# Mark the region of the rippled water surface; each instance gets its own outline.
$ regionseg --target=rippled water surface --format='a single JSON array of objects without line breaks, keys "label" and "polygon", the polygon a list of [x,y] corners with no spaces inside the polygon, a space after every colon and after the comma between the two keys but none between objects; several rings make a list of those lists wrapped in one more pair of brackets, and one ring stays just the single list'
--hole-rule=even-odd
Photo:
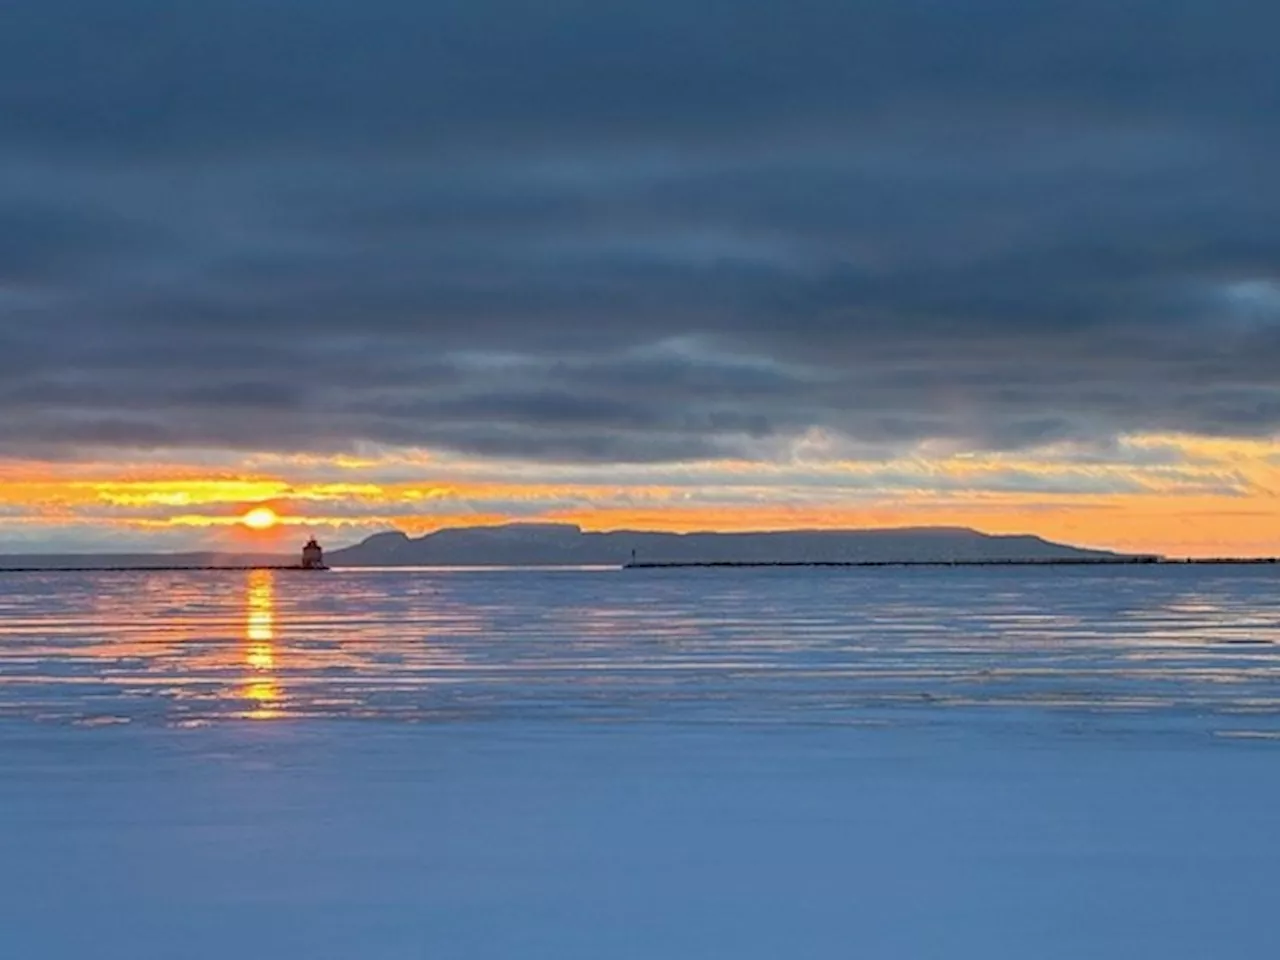
[{"label": "rippled water surface", "polygon": [[202,725],[232,719],[375,718],[437,722],[521,719],[740,722],[889,722],[944,718],[959,707],[1178,720],[1239,737],[1280,734],[1280,572],[1271,567],[933,568],[853,570],[338,570],[318,575],[287,571],[0,574],[0,716],[57,723]]}]

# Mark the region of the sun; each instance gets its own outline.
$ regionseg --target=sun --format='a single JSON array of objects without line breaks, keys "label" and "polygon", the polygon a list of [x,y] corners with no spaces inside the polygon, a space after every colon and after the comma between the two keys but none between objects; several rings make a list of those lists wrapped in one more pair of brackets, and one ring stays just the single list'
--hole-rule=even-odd
[{"label": "sun", "polygon": [[242,523],[247,527],[254,530],[267,530],[277,525],[280,521],[279,517],[270,507],[255,507],[247,512],[240,518]]}]

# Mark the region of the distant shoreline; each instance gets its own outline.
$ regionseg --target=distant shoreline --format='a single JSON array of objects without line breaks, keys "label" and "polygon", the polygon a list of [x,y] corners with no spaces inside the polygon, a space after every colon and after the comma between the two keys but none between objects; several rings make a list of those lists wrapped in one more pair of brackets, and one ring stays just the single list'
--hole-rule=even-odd
[{"label": "distant shoreline", "polygon": [[630,562],[624,565],[624,569],[780,567],[827,567],[846,568],[869,567],[959,567],[982,566],[1079,566],[1186,565],[1270,565],[1280,563],[1280,558],[1199,558],[1176,559],[1156,557],[1112,558],[981,559],[959,560],[809,561],[714,561]]},{"label": "distant shoreline", "polygon": [[[638,561],[614,565],[592,565],[601,569],[642,570],[704,568],[828,568],[955,567],[1136,566],[1184,566],[1191,565],[1252,566],[1280,564],[1280,557],[1252,558],[1206,558],[1119,557],[1111,558],[980,559],[960,560],[764,561]],[[0,567],[0,574],[19,573],[119,573],[295,571],[312,573],[331,571],[332,567],[308,568],[298,565],[254,564],[250,565],[203,565],[113,566],[105,565]],[[417,565],[350,565],[349,570],[372,570],[422,569]],[[494,569],[483,565],[437,565],[432,569],[465,571]],[[544,565],[530,564],[513,569],[565,569],[560,565]]]},{"label": "distant shoreline", "polygon": [[235,571],[247,572],[263,570],[272,571],[289,571],[326,572],[329,567],[309,568],[298,565],[257,565],[191,565],[129,566],[125,565],[109,566],[105,565],[83,566],[44,566],[0,567],[0,573],[59,573],[82,572],[125,572],[148,573],[156,572]]}]

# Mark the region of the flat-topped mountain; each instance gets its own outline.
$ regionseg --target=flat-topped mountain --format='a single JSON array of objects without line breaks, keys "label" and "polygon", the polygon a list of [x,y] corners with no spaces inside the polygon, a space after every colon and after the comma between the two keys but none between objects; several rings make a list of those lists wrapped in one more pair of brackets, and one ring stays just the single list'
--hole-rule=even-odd
[{"label": "flat-topped mountain", "polygon": [[629,563],[633,558],[643,563],[782,563],[983,561],[1124,559],[1124,555],[1054,543],[1033,535],[990,535],[963,528],[936,527],[847,530],[807,530],[735,533],[700,532],[684,534],[636,531],[587,532],[572,524],[516,523],[501,526],[448,528],[415,539],[397,531],[376,534],[351,547],[330,551],[327,560],[333,566],[455,565],[607,565]]}]

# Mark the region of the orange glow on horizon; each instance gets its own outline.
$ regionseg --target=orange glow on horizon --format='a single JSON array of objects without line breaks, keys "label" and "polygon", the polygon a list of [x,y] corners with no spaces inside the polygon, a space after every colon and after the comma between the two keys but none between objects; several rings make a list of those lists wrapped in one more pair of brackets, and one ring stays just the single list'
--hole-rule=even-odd
[{"label": "orange glow on horizon", "polygon": [[216,469],[193,463],[64,463],[0,460],[0,553],[32,552],[28,545],[76,543],[82,530],[87,550],[111,551],[127,539],[130,549],[292,552],[291,532],[316,532],[332,550],[393,527],[416,537],[444,527],[493,525],[518,521],[575,523],[588,530],[643,529],[681,532],[962,525],[993,534],[1032,534],[1075,545],[1172,556],[1280,556],[1280,440],[1211,438],[1155,434],[1123,438],[1101,453],[1064,446],[1017,452],[936,453],[924,448],[882,461],[776,459],[623,466],[471,461],[412,452],[357,459],[262,454],[226,460]]}]

